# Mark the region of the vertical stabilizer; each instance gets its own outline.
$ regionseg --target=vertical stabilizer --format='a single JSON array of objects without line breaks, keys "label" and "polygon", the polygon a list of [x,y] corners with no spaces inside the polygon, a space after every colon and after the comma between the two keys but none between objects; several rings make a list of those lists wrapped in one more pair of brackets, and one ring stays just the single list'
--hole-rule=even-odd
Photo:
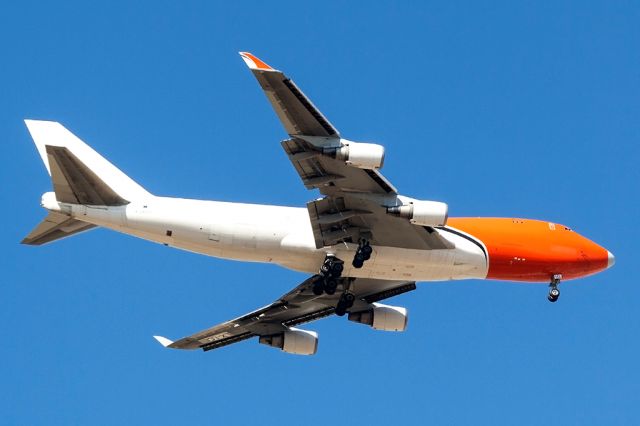
[{"label": "vertical stabilizer", "polygon": [[48,172],[52,179],[57,200],[61,202],[92,205],[122,205],[134,200],[146,198],[150,196],[148,192],[111,163],[57,122],[34,120],[24,120]]}]

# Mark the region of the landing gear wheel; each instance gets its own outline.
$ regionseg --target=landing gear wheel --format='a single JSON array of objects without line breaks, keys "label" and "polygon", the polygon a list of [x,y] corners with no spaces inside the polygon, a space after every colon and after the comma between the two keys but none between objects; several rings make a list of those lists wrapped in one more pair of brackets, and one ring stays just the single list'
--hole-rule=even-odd
[{"label": "landing gear wheel", "polygon": [[319,296],[323,294],[325,285],[324,286],[324,281],[321,277],[314,282],[312,289],[314,295]]},{"label": "landing gear wheel", "polygon": [[551,280],[549,292],[548,296],[548,300],[553,303],[557,301],[559,297],[560,293],[558,286],[559,285],[562,278],[562,274],[554,274]]},{"label": "landing gear wheel", "polygon": [[343,265],[343,261],[339,259],[333,255],[328,255],[325,259],[323,263],[320,268],[320,273],[324,276],[332,276],[335,278],[339,278],[341,274],[344,267]]},{"label": "landing gear wheel", "polygon": [[354,257],[352,264],[354,268],[355,268],[359,269],[363,267],[365,260],[365,259],[364,255],[358,252]]},{"label": "landing gear wheel", "polygon": [[335,314],[339,316],[343,316],[349,308],[353,306],[355,299],[355,295],[350,292],[344,292],[341,297],[335,309]]},{"label": "landing gear wheel", "polygon": [[331,265],[330,270],[330,274],[334,277],[340,277],[344,268],[344,267],[343,263],[337,262],[336,262]]},{"label": "landing gear wheel", "polygon": [[333,295],[336,291],[338,284],[338,283],[337,279],[331,278],[327,278],[326,280],[325,278],[324,288],[324,292],[329,295]]},{"label": "landing gear wheel", "polygon": [[373,251],[372,247],[367,243],[367,244],[362,246],[361,251],[361,252],[364,257],[364,261],[369,260]]},{"label": "landing gear wheel", "polygon": [[358,244],[358,247],[354,256],[352,263],[353,266],[358,269],[363,267],[364,263],[365,262],[370,259],[373,250],[369,242],[365,239],[361,239]]},{"label": "landing gear wheel", "polygon": [[352,307],[355,301],[355,296],[353,293],[349,292],[345,292],[342,297],[342,299],[344,303],[347,307],[348,308]]},{"label": "landing gear wheel", "polygon": [[331,295],[335,293],[338,285],[338,281],[342,274],[344,267],[344,262],[333,255],[327,255],[323,263],[320,268],[318,278],[313,285],[312,290],[315,295],[319,296],[324,293]]}]

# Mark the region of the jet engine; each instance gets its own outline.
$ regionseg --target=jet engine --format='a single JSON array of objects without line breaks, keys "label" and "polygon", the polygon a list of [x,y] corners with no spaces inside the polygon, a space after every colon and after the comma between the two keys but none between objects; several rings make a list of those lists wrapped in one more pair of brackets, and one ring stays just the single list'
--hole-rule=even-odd
[{"label": "jet engine", "polygon": [[448,217],[448,205],[445,203],[433,201],[426,201],[412,200],[407,204],[399,206],[387,207],[387,213],[396,216],[408,219],[413,224],[423,226],[442,226],[446,224]]},{"label": "jet engine", "polygon": [[393,306],[377,303],[373,303],[373,309],[359,312],[349,313],[348,320],[369,325],[376,330],[393,331],[404,331],[407,325],[408,317],[407,308]]},{"label": "jet engine", "polygon": [[261,336],[259,339],[259,343],[278,348],[288,353],[303,355],[311,355],[316,354],[318,342],[318,334],[315,332],[294,328],[289,328],[289,330],[278,334],[267,336]]},{"label": "jet engine", "polygon": [[338,148],[334,148],[325,153],[337,159],[342,161],[351,166],[363,169],[379,169],[383,166],[385,154],[385,150],[383,146],[378,144],[354,142],[342,139],[342,146]]}]

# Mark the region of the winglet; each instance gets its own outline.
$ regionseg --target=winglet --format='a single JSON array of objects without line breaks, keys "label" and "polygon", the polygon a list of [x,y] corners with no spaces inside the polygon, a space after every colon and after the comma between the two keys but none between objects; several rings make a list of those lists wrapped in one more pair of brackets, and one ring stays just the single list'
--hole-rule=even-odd
[{"label": "winglet", "polygon": [[249,68],[253,70],[274,71],[276,70],[267,64],[252,54],[248,52],[239,52],[240,55]]},{"label": "winglet", "polygon": [[153,336],[157,341],[165,347],[165,348],[174,343],[173,341],[166,338],[162,336]]}]

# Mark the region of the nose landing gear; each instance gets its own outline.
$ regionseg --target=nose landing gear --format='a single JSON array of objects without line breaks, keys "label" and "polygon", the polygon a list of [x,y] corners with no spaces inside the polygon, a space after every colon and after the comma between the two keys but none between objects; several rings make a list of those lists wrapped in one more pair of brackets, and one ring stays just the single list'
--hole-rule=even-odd
[{"label": "nose landing gear", "polygon": [[553,303],[557,301],[559,297],[560,293],[558,286],[559,285],[562,278],[562,274],[555,274],[552,278],[551,282],[549,286],[550,287],[548,296],[548,300]]}]

